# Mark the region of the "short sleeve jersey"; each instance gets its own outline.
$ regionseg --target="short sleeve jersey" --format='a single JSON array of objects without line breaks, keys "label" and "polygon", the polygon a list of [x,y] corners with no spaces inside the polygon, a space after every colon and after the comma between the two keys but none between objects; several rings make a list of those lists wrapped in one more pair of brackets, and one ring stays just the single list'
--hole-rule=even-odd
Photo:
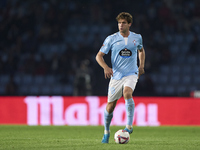
[{"label": "short sleeve jersey", "polygon": [[143,47],[142,40],[142,36],[133,32],[130,31],[128,38],[125,38],[118,32],[107,37],[104,42],[102,47],[101,47],[100,51],[106,54],[108,54],[109,51],[111,51],[111,60],[113,72],[113,79],[119,80],[124,77],[126,76],[133,75],[138,75],[137,56],[137,50],[139,50]]}]

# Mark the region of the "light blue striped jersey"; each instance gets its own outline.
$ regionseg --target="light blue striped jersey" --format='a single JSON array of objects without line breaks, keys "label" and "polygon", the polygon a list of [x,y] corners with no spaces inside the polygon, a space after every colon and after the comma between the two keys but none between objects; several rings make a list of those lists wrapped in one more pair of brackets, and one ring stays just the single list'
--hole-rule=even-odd
[{"label": "light blue striped jersey", "polygon": [[139,50],[143,47],[142,40],[142,36],[133,32],[130,31],[129,37],[125,38],[118,32],[107,37],[104,42],[102,47],[101,47],[100,51],[106,54],[111,50],[111,60],[113,72],[113,77],[111,78],[118,80],[124,77],[125,76],[134,75],[138,75],[137,56],[137,50]]}]

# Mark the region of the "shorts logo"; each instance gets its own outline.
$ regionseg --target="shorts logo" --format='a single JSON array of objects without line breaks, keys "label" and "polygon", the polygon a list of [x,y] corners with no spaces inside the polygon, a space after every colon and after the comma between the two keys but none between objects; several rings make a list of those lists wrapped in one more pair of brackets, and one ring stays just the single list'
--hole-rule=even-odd
[{"label": "shorts logo", "polygon": [[115,93],[115,88],[113,87],[109,87],[109,89],[108,93],[112,95]]},{"label": "shorts logo", "polygon": [[119,53],[120,56],[124,58],[130,58],[128,57],[132,56],[132,52],[126,48],[124,49],[122,49]]}]

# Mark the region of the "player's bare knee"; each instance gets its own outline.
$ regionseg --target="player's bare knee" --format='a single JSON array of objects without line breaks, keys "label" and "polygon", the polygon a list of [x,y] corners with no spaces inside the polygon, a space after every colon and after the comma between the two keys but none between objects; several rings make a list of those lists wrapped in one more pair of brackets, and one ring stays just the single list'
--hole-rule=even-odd
[{"label": "player's bare knee", "polygon": [[107,105],[106,109],[109,114],[112,113],[114,109],[113,108],[111,105]]},{"label": "player's bare knee", "polygon": [[123,93],[124,99],[128,99],[132,97],[133,90],[129,87],[125,87],[123,91]]},{"label": "player's bare knee", "polygon": [[126,91],[123,92],[124,99],[128,99],[132,98],[132,92]]}]

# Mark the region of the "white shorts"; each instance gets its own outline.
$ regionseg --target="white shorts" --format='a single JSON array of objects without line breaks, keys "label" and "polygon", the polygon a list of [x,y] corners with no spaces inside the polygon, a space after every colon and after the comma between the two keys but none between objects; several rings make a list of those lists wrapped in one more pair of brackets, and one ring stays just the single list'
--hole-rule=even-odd
[{"label": "white shorts", "polygon": [[112,102],[121,98],[123,94],[123,90],[125,86],[128,86],[129,87],[134,91],[138,78],[138,76],[136,75],[131,75],[129,76],[123,77],[123,78],[119,80],[111,79],[109,83],[108,92],[108,102]]}]

